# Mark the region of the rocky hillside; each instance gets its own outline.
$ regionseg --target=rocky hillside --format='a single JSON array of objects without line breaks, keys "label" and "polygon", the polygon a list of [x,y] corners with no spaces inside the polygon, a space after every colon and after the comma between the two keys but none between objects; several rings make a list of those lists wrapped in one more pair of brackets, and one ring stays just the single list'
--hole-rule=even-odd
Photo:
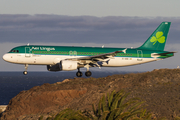
[{"label": "rocky hillside", "polygon": [[151,111],[156,117],[167,117],[168,119],[172,119],[176,116],[180,116],[180,69],[161,69],[159,70],[153,70],[152,72],[124,74],[115,75],[109,76],[102,78],[82,78],[66,79],[65,81],[52,84],[45,83],[41,86],[37,86],[27,91],[21,91],[18,95],[11,99],[8,106],[6,110],[2,115],[0,119],[3,120],[11,120],[15,118],[19,120],[27,120],[38,119],[42,115],[46,118],[49,116],[57,114],[60,111],[66,108],[71,108],[77,110],[82,110],[91,111],[93,103],[97,104],[102,95],[106,93],[114,90],[118,91],[122,90],[132,93],[127,97],[138,97],[145,101],[147,106],[147,110]]}]

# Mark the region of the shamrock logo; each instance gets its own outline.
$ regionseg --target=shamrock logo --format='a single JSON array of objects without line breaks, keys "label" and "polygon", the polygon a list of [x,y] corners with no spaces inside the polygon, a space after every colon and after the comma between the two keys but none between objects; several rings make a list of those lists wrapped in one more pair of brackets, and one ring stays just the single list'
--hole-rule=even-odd
[{"label": "shamrock logo", "polygon": [[150,42],[153,42],[153,45],[156,44],[157,40],[159,43],[164,43],[165,41],[165,36],[163,36],[163,32],[157,32],[156,34],[156,38],[154,35],[151,39]]}]

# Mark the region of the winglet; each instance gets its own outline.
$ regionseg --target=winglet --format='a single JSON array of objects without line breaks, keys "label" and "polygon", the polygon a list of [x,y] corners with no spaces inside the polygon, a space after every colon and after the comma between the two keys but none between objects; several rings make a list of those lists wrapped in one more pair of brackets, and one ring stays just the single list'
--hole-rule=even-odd
[{"label": "winglet", "polygon": [[126,53],[127,47],[126,49],[122,50],[122,52]]}]

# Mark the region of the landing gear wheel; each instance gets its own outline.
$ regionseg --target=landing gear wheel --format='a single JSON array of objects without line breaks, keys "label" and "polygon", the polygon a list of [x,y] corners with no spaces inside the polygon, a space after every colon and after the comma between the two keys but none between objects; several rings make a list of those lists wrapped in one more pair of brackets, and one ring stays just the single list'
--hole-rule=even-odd
[{"label": "landing gear wheel", "polygon": [[29,73],[26,71],[24,71],[23,74],[26,75]]},{"label": "landing gear wheel", "polygon": [[82,77],[82,72],[78,71],[76,74],[77,77]]},{"label": "landing gear wheel", "polygon": [[88,77],[89,77],[93,74],[89,71],[88,71],[84,73],[86,74],[85,75]]}]

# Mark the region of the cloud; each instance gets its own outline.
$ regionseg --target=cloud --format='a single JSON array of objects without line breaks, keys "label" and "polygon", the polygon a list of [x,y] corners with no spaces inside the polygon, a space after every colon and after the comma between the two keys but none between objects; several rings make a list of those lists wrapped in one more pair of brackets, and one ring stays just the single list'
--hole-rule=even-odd
[{"label": "cloud", "polygon": [[172,25],[170,31],[171,34],[169,35],[168,39],[171,39],[171,43],[179,43],[180,22],[180,18],[170,17],[156,17],[152,18],[142,17],[127,17],[121,16],[117,17],[113,16],[104,17],[84,16],[75,16],[53,15],[40,14],[34,15],[25,15],[27,14],[21,15],[6,15],[1,14],[0,17],[0,43],[7,42],[11,42],[18,43],[16,42],[24,43],[43,42],[47,43],[51,42],[58,43],[90,43],[88,42],[105,44],[112,43],[129,43],[144,42],[157,27],[162,21],[171,21]]}]

